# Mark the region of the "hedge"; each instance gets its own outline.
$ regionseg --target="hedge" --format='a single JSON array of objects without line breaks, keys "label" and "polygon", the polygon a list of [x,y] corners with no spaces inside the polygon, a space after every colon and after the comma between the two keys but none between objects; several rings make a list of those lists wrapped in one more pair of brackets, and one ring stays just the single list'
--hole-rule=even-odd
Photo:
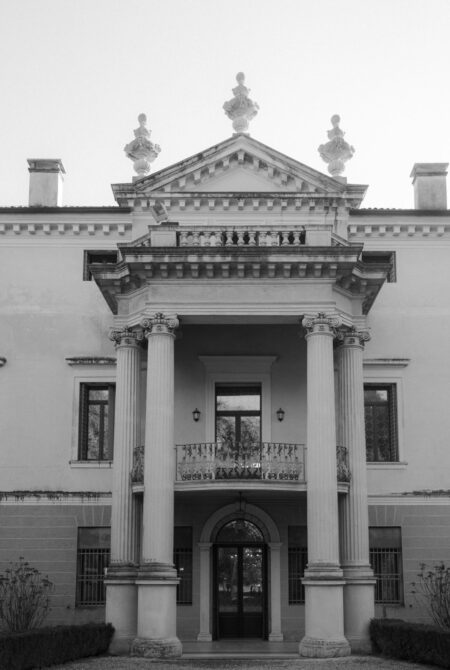
[{"label": "hedge", "polygon": [[31,670],[63,663],[85,657],[97,655],[106,652],[112,637],[114,630],[111,624],[101,624],[92,623],[84,625],[60,626],[36,629],[21,633],[8,633],[0,635],[0,670]]},{"label": "hedge", "polygon": [[380,653],[389,657],[421,663],[435,665],[444,668],[450,668],[450,632],[430,625],[413,623],[395,619],[373,619],[370,623],[370,636],[374,653]]}]

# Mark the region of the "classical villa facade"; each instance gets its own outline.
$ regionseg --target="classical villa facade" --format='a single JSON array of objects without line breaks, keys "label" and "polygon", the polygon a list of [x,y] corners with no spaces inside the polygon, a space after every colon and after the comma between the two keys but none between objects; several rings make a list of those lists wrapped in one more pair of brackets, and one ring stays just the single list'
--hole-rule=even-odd
[{"label": "classical villa facade", "polygon": [[133,140],[124,148],[138,175],[130,182],[112,185],[117,207],[63,207],[61,197],[64,169],[60,160],[30,159],[30,207],[0,208],[1,299],[0,340],[1,385],[0,565],[24,556],[56,583],[50,622],[111,621],[116,629],[113,651],[152,656],[180,656],[184,641],[202,646],[218,639],[264,639],[276,644],[298,642],[299,655],[311,657],[342,656],[368,647],[368,622],[376,613],[422,621],[426,614],[411,585],[422,562],[450,561],[449,437],[450,217],[446,201],[446,163],[415,163],[412,173],[415,208],[410,210],[362,209],[366,186],[347,183],[343,166],[354,154],[335,117],[320,154],[328,165],[329,177],[249,136],[248,123],[258,110],[240,74],[233,98],[223,106],[236,131],[231,137],[170,167],[149,172],[161,149],[151,141],[143,114]]}]

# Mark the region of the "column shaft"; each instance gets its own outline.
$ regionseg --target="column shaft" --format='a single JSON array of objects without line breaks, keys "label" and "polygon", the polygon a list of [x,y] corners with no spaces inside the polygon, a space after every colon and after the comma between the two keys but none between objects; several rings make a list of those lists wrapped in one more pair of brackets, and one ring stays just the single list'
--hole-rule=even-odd
[{"label": "column shaft", "polygon": [[349,331],[342,334],[342,345],[339,352],[339,434],[342,444],[347,448],[351,478],[350,489],[341,504],[341,543],[342,561],[346,585],[344,589],[344,628],[346,636],[354,651],[365,651],[370,650],[368,627],[370,619],[374,616],[374,584],[373,573],[369,564],[367,476],[365,436],[363,377],[363,342],[368,339],[368,334],[364,332]]},{"label": "column shaft", "polygon": [[299,654],[306,657],[326,657],[345,656],[350,653],[350,647],[344,636],[342,571],[339,566],[339,548],[336,447],[333,346],[334,328],[339,321],[320,313],[315,317],[305,318],[303,324],[307,330],[307,487],[308,565],[303,582],[305,587],[305,635],[300,644]]},{"label": "column shaft", "polygon": [[133,461],[133,450],[138,444],[140,372],[141,355],[139,345],[139,335],[126,329],[122,331],[113,331],[111,337],[116,343],[117,361],[115,412],[111,528],[111,564],[107,572],[106,587],[106,620],[113,624],[115,631],[110,648],[111,653],[128,653],[137,629],[137,590],[135,582],[136,577],[134,531],[135,519],[130,477]]}]

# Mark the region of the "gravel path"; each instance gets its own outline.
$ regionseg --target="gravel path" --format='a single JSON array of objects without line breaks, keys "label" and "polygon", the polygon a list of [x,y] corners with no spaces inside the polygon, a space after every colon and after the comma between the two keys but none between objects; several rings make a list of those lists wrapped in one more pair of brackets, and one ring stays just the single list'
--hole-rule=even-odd
[{"label": "gravel path", "polygon": [[436,666],[421,665],[398,660],[392,660],[371,656],[356,656],[348,658],[323,660],[317,659],[312,660],[292,659],[281,660],[269,659],[248,660],[244,659],[204,659],[200,660],[182,659],[175,661],[165,661],[126,657],[103,657],[91,658],[56,666],[52,666],[52,670],[158,670],[258,670],[262,668],[266,670],[404,670],[436,670]]}]

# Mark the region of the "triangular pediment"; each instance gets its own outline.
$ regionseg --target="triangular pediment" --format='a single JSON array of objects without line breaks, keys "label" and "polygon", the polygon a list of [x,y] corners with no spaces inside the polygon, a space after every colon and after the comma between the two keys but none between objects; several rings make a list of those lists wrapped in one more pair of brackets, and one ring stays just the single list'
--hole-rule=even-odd
[{"label": "triangular pediment", "polygon": [[133,185],[137,194],[148,196],[156,192],[220,192],[240,191],[271,192],[298,192],[332,194],[338,194],[345,191],[345,186],[340,182],[289,157],[241,133],[217,145],[151,175],[135,181]]}]

